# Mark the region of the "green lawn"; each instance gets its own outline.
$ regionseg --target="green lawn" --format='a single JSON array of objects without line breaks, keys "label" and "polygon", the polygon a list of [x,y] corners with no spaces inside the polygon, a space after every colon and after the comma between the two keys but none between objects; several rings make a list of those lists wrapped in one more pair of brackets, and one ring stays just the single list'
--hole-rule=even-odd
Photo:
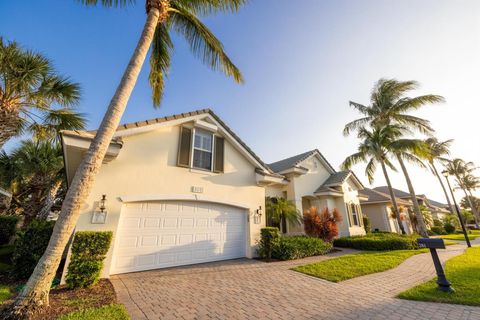
[{"label": "green lawn", "polygon": [[59,320],[96,320],[100,319],[119,320],[129,320],[130,318],[127,313],[123,305],[117,304],[112,304],[96,308],[92,308],[74,312],[60,317]]},{"label": "green lawn", "polygon": [[414,255],[427,252],[426,248],[421,250],[399,250],[375,252],[370,252],[346,255],[316,263],[296,267],[291,269],[299,272],[334,282],[338,282],[364,275],[380,272],[394,268],[410,257]]},{"label": "green lawn", "polygon": [[437,289],[436,279],[417,286],[400,294],[399,298],[414,300],[450,303],[480,306],[480,247],[473,247],[467,249],[465,253],[459,256],[453,258],[447,261],[445,270],[447,278],[452,284],[452,286],[456,291],[450,294],[442,292]]},{"label": "green lawn", "polygon": [[12,294],[11,290],[9,286],[3,285],[0,284],[0,304],[1,304],[6,300],[10,298]]},{"label": "green lawn", "polygon": [[[463,234],[451,234],[447,235],[442,235],[437,237],[442,238],[448,240],[461,241],[465,241],[465,238]],[[480,237],[480,234],[476,233],[471,233],[473,234],[468,234],[469,239],[471,240],[475,240],[476,238]]]}]

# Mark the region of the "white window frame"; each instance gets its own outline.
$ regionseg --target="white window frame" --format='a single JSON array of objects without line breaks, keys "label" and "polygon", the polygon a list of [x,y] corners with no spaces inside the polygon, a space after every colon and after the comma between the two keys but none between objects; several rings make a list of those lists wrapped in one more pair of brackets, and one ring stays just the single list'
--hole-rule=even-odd
[{"label": "white window frame", "polygon": [[[191,165],[191,169],[198,170],[200,170],[209,172],[213,172],[214,160],[214,154],[215,134],[208,131],[209,130],[198,129],[194,127],[192,130],[192,134],[191,153],[191,157],[190,161]],[[194,166],[194,154],[195,150],[198,150],[204,152],[210,152],[211,156],[210,167],[210,169],[203,168],[197,167]],[[197,129],[198,130],[203,133],[207,134],[211,136],[211,150],[209,150],[198,148],[195,147],[195,137],[197,133]]]},{"label": "white window frame", "polygon": [[352,217],[352,225],[357,226],[361,226],[360,220],[360,216],[358,211],[358,207],[355,203],[351,202],[349,205]]}]

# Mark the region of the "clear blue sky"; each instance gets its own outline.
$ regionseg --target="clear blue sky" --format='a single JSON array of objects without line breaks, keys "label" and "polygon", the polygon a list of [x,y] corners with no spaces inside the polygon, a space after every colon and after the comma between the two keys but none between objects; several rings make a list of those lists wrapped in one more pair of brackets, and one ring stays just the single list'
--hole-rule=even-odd
[{"label": "clear blue sky", "polygon": [[[452,154],[480,164],[478,121],[478,76],[480,72],[480,2],[476,0],[404,0],[400,1],[386,0],[259,0],[253,1],[238,14],[220,15],[203,19],[223,42],[229,54],[245,75],[246,85],[239,86],[221,74],[210,71],[192,56],[182,38],[175,38],[175,56],[166,86],[165,98],[160,109],[153,109],[147,80],[148,64],[144,67],[122,121],[128,122],[209,107],[225,120],[265,161],[270,162],[317,147],[337,167],[347,155],[355,151],[357,141],[353,137],[344,138],[341,132],[344,124],[359,116],[347,106],[349,99],[366,104],[374,82],[382,77],[393,77],[403,80],[415,79],[422,83],[422,89],[416,94],[431,93],[444,95],[448,103],[419,110],[418,115],[430,119],[437,130],[440,139],[456,139]],[[90,129],[97,126],[116,87],[137,40],[145,18],[143,1],[127,9],[104,9],[100,7],[84,7],[73,0],[45,0],[41,1],[0,1],[0,35],[9,40],[15,40],[24,46],[42,52],[53,60],[58,70],[82,85],[83,95],[80,110],[88,114]],[[425,193],[440,201],[444,198],[433,177],[426,171],[411,169],[419,193]],[[396,187],[406,188],[402,176],[394,173],[393,180]],[[361,165],[354,169],[367,186]],[[384,181],[379,171],[376,185],[382,185]]]}]

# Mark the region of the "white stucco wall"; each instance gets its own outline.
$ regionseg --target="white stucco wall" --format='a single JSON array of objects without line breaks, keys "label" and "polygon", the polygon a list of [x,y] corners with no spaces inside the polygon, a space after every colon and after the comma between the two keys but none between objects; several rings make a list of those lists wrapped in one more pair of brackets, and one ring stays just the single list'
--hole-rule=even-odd
[{"label": "white stucco wall", "polygon": [[[75,230],[111,230],[115,233],[120,217],[122,205],[121,197],[132,197],[141,196],[152,199],[168,197],[181,199],[196,196],[210,201],[229,204],[233,203],[246,208],[249,215],[247,245],[250,249],[246,251],[248,257],[254,256],[256,243],[259,238],[260,229],[265,225],[265,213],[259,221],[253,218],[254,210],[260,207],[265,208],[265,189],[256,185],[254,166],[225,139],[225,158],[224,173],[219,174],[176,166],[179,137],[179,126],[159,128],[155,130],[123,138],[124,144],[117,158],[109,163],[102,166],[84,206]],[[92,224],[91,220],[93,212],[97,206],[102,194],[106,194],[108,214],[106,224]],[[115,239],[104,263],[103,276],[108,278]],[[193,194],[191,190],[192,186],[203,188],[203,192]]]}]

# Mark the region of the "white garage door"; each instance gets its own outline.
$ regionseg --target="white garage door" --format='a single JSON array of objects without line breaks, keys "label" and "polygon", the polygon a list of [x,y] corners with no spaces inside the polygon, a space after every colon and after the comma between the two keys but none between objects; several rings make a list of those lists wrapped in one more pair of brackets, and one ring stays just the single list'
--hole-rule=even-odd
[{"label": "white garage door", "polygon": [[161,202],[130,203],[124,205],[118,230],[112,270],[113,274],[200,263],[244,257],[246,245],[246,214],[245,210],[229,206],[211,203],[188,201],[165,201]]}]

